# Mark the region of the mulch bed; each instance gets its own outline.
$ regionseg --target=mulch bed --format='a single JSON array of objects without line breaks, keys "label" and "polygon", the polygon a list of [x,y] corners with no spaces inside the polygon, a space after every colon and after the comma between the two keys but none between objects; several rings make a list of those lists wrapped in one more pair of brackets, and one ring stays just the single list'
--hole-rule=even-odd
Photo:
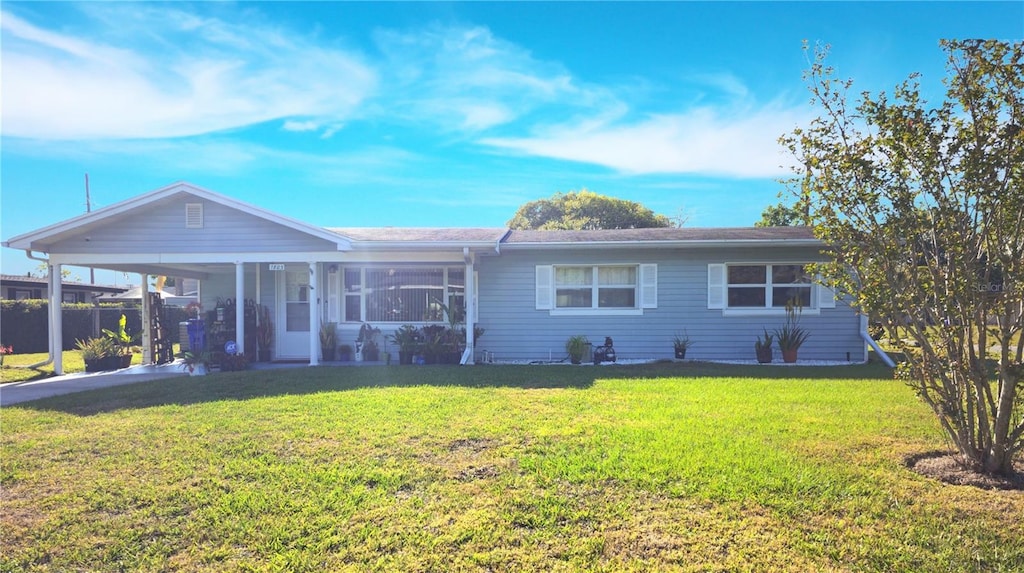
[{"label": "mulch bed", "polygon": [[920,474],[949,484],[970,486],[992,490],[1011,490],[1024,491],[1024,473],[1017,472],[1010,476],[992,476],[969,468],[958,455],[945,452],[930,452],[909,457],[906,462],[910,469]]}]

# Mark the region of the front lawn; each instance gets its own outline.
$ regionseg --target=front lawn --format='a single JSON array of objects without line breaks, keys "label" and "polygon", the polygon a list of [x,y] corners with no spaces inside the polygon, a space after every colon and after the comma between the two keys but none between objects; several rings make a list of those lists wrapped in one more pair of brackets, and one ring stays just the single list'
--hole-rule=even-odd
[{"label": "front lawn", "polygon": [[905,387],[876,366],[833,368],[738,367],[691,364],[641,366],[531,366],[303,368],[172,379],[59,397],[2,408],[0,535],[0,571],[39,571],[370,571],[692,571],[1018,571],[1024,556],[1024,494],[942,485],[905,469],[906,457],[944,447],[931,413]]}]

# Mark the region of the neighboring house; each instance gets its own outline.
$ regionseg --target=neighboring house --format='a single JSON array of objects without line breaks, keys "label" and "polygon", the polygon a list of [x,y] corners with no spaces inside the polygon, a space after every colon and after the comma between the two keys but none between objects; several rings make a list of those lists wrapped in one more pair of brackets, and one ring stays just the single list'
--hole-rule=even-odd
[{"label": "neighboring house", "polygon": [[[499,360],[560,359],[568,336],[582,333],[598,344],[612,336],[619,357],[631,359],[671,358],[673,335],[685,331],[694,342],[688,358],[753,360],[755,337],[782,324],[786,302],[797,298],[803,306],[802,324],[812,331],[800,359],[867,360],[863,318],[827,289],[809,281],[802,265],[821,260],[821,244],[807,228],[674,228],[603,231],[512,231],[502,228],[321,228],[181,182],[8,240],[4,246],[47,254],[58,275],[62,264],[93,266],[121,271],[199,279],[202,305],[209,311],[219,299],[253,299],[271,309],[275,328],[275,359],[319,361],[318,328],[323,321],[339,322],[338,343],[352,343],[364,321],[388,333],[403,324],[446,323],[443,307],[466,308],[465,323],[486,329],[479,343],[468,340],[470,362],[485,349]],[[244,305],[236,305],[237,340],[244,340]]]},{"label": "neighboring house", "polygon": [[[38,277],[11,275],[0,275],[0,299],[18,300],[29,299],[44,299],[49,298],[48,285],[49,279],[45,277]],[[96,297],[104,295],[115,295],[126,291],[127,287],[110,286],[68,281],[64,281],[62,285],[62,302],[69,303],[92,303]]]}]

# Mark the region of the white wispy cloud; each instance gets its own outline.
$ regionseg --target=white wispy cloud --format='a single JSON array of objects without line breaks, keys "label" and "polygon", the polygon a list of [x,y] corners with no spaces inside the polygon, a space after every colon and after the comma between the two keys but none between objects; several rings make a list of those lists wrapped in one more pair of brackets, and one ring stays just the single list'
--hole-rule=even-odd
[{"label": "white wispy cloud", "polygon": [[771,177],[783,174],[792,159],[785,155],[777,142],[778,137],[806,120],[803,108],[789,108],[774,104],[757,107],[738,107],[725,104],[720,107],[700,107],[669,114],[650,115],[636,120],[590,121],[539,127],[532,136],[524,137],[482,138],[479,143],[515,153],[601,165],[628,174],[696,174],[741,177]]},{"label": "white wispy cloud", "polygon": [[230,22],[173,9],[115,5],[88,9],[88,14],[98,26],[89,34],[51,31],[7,10],[2,13],[4,84],[3,124],[5,135],[40,139],[163,138],[202,134],[296,116],[342,120],[376,90],[377,75],[360,56],[317,44],[314,40],[261,23],[247,23],[244,18]]},{"label": "white wispy cloud", "polygon": [[388,96],[385,102],[390,117],[412,123],[438,126],[445,131],[479,132],[518,121],[539,109],[557,107],[565,113],[566,107],[593,110],[593,106],[610,99],[602,88],[581,86],[561,64],[536,59],[525,48],[497,37],[486,27],[433,25],[422,29],[400,31],[383,29],[376,30],[375,41],[383,57],[381,68]]}]

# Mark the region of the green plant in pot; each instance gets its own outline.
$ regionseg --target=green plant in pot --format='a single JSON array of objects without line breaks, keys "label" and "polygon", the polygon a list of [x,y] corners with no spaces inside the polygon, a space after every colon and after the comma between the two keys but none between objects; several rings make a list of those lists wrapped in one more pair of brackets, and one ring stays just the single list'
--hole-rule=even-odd
[{"label": "green plant in pot", "polygon": [[404,365],[411,365],[414,356],[418,350],[422,343],[422,334],[419,329],[412,325],[403,325],[395,331],[389,338],[398,348],[399,356],[399,364]]},{"label": "green plant in pot", "polygon": [[182,359],[182,368],[188,372],[192,376],[198,376],[207,374],[209,365],[211,361],[211,354],[206,351],[187,351],[179,354],[178,357]]},{"label": "green plant in pot", "polygon": [[800,311],[799,307],[788,303],[786,308],[787,316],[783,326],[774,330],[784,362],[789,363],[795,363],[797,359],[798,350],[808,338],[810,333],[799,324],[800,318]]},{"label": "green plant in pot", "polygon": [[337,322],[326,322],[321,324],[319,334],[322,356],[324,361],[335,361],[337,329]]},{"label": "green plant in pot", "polygon": [[360,328],[360,332],[357,341],[357,352],[361,352],[363,360],[368,361],[378,361],[380,357],[379,347],[376,339],[380,334],[380,329],[364,323]]},{"label": "green plant in pot", "polygon": [[139,335],[133,336],[128,334],[126,329],[127,321],[126,315],[122,314],[119,320],[117,332],[107,329],[102,329],[103,336],[110,341],[111,352],[107,355],[110,362],[108,369],[126,368],[130,366],[132,358],[132,345],[137,339]]},{"label": "green plant in pot", "polygon": [[690,347],[694,344],[693,343],[684,330],[684,333],[675,335],[673,340],[674,356],[677,359],[685,359],[686,353],[689,347]]},{"label": "green plant in pot", "polygon": [[769,334],[765,328],[763,338],[760,337],[755,340],[755,350],[758,363],[771,363],[773,359],[773,352],[772,348],[773,340],[773,335]]},{"label": "green plant in pot", "polygon": [[585,335],[574,335],[569,338],[564,345],[572,364],[581,364],[582,360],[591,344]]},{"label": "green plant in pot", "polygon": [[108,359],[117,351],[111,339],[107,337],[95,337],[90,339],[76,341],[76,347],[81,353],[85,366],[86,372],[98,372],[110,369],[114,369],[118,367],[108,362]]}]

